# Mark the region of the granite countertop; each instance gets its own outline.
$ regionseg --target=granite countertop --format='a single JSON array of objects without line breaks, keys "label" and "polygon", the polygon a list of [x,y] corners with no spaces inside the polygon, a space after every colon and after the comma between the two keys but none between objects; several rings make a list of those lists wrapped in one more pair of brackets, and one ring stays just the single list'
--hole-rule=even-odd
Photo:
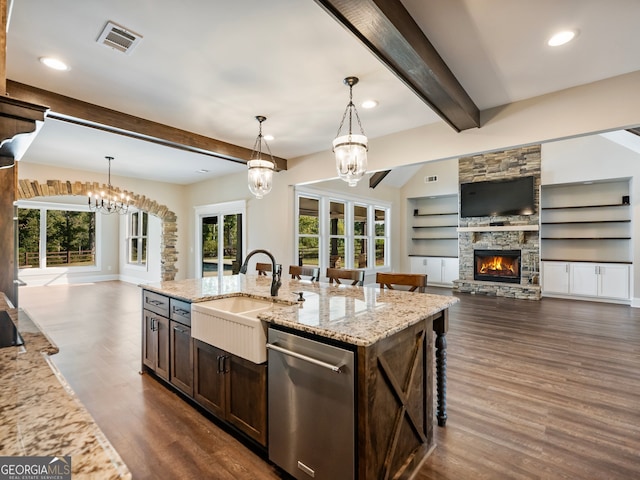
[{"label": "granite countertop", "polygon": [[[162,282],[140,286],[145,289],[195,303],[229,296],[240,295],[263,298],[273,298],[279,308],[270,309],[259,314],[258,318],[271,323],[281,325],[359,346],[369,346],[441,311],[458,302],[457,297],[428,294],[422,294],[393,290],[381,290],[378,285],[373,286],[357,287],[299,280],[283,279],[277,298],[270,296],[271,277],[252,275],[234,275],[225,277],[220,281],[215,277]],[[297,303],[298,292],[303,292],[305,302]]]},{"label": "granite countertop", "polygon": [[58,352],[58,348],[52,342],[23,310],[13,308],[4,295],[0,293],[0,309],[8,312],[24,340],[24,346],[0,348],[0,456],[71,456],[72,478],[130,479],[131,475],[125,464],[55,367],[48,357]]}]

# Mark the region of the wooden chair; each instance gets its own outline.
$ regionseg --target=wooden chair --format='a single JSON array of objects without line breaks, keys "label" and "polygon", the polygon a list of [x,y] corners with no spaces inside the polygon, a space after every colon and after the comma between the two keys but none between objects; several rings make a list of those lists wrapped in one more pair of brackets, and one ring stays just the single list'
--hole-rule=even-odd
[{"label": "wooden chair", "polygon": [[318,267],[302,266],[291,265],[289,268],[289,273],[292,279],[296,279],[301,280],[302,276],[309,277],[309,280],[314,281],[318,281],[320,272]]},{"label": "wooden chair", "polygon": [[327,268],[326,275],[329,279],[330,283],[342,284],[341,280],[350,280],[352,281],[351,285],[355,285],[362,286],[364,282],[364,278],[365,274],[364,270]]},{"label": "wooden chair", "polygon": [[379,283],[381,289],[387,288],[393,290],[395,289],[394,286],[403,286],[410,287],[408,291],[413,292],[417,290],[420,293],[424,293],[427,285],[427,275],[423,274],[397,273],[384,273],[378,272],[376,275],[376,283]]},{"label": "wooden chair", "polygon": [[[256,265],[256,269],[260,277],[262,275],[267,276],[267,272],[271,272],[272,270],[272,264],[270,263],[263,263],[257,262]],[[282,268],[280,264],[276,264],[277,268],[280,272]]]}]

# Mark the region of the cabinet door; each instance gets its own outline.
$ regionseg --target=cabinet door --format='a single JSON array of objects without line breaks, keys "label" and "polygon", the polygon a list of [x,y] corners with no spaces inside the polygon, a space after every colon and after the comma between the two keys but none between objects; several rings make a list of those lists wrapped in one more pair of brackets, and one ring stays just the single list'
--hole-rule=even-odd
[{"label": "cabinet door", "polygon": [[193,351],[191,333],[191,328],[174,321],[170,321],[170,336],[171,340],[170,345],[171,364],[170,375],[170,382],[189,396],[193,396]]},{"label": "cabinet door", "polygon": [[169,379],[169,320],[150,311],[144,310],[143,340],[142,344],[143,356],[143,364],[150,368],[160,377],[166,380]]},{"label": "cabinet door", "polygon": [[169,321],[167,318],[160,316],[155,316],[156,320],[157,346],[158,355],[157,356],[157,362],[155,371],[157,375],[166,380],[170,379],[169,378],[170,365],[169,348],[170,338]]},{"label": "cabinet door", "polygon": [[212,346],[197,339],[193,339],[194,377],[194,399],[207,410],[223,419],[224,417],[225,406],[224,389],[224,360],[225,352],[218,348]]},{"label": "cabinet door", "polygon": [[157,335],[155,329],[155,318],[157,315],[144,309],[143,314],[143,328],[142,332],[143,336],[142,347],[142,356],[144,365],[155,371],[157,360]]},{"label": "cabinet door", "polygon": [[598,267],[596,264],[586,263],[572,263],[570,266],[570,294],[596,296],[598,293],[598,274],[597,276]]},{"label": "cabinet door", "polygon": [[457,280],[459,277],[459,258],[443,258],[443,269],[442,278],[443,284],[452,285],[454,280]]},{"label": "cabinet door", "polygon": [[410,273],[425,274],[426,272],[426,262],[426,257],[410,257]]},{"label": "cabinet door", "polygon": [[542,288],[544,293],[550,293],[569,294],[569,264],[566,262],[542,262]]},{"label": "cabinet door", "polygon": [[228,354],[225,360],[227,364],[226,373],[226,420],[261,444],[266,446],[267,438],[267,363],[257,364],[231,354]]},{"label": "cabinet door", "polygon": [[629,285],[629,265],[606,264],[598,266],[599,291],[598,292],[600,296],[619,299],[629,299],[629,294],[630,290]]},{"label": "cabinet door", "polygon": [[424,259],[426,260],[425,272],[427,275],[427,284],[442,284],[443,280],[442,274],[443,268],[442,262],[442,258],[438,257],[428,257]]}]

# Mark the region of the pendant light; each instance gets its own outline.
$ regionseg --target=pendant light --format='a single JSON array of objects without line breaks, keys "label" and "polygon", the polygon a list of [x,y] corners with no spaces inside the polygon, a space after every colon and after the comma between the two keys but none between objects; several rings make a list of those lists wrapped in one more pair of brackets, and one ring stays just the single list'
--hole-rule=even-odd
[{"label": "pendant light", "polygon": [[[333,142],[333,151],[335,155],[337,172],[340,178],[347,182],[351,186],[356,186],[358,181],[366,173],[367,165],[367,152],[368,148],[367,144],[368,140],[364,133],[357,110],[352,100],[352,87],[358,83],[359,79],[352,76],[344,79],[344,83],[349,87],[349,101],[342,118],[336,137]],[[352,133],[352,120],[354,113],[360,130],[360,134],[356,134]],[[348,132],[345,136],[340,134],[343,126],[348,114]]]},{"label": "pendant light", "polygon": [[127,213],[131,198],[123,193],[119,193],[111,184],[111,163],[114,157],[108,156],[104,157],[108,160],[108,180],[107,191],[102,191],[99,193],[95,193],[92,199],[92,193],[88,191],[88,204],[91,211],[98,211],[104,214],[118,213],[122,215]]},{"label": "pendant light", "polygon": [[262,123],[266,120],[266,116],[255,116],[259,123],[259,133],[255,142],[251,158],[247,163],[248,169],[248,186],[250,191],[258,199],[269,193],[272,188],[272,183],[273,173],[275,166],[272,154],[265,139],[264,144],[271,160],[262,159],[262,144],[263,140],[262,127]]}]

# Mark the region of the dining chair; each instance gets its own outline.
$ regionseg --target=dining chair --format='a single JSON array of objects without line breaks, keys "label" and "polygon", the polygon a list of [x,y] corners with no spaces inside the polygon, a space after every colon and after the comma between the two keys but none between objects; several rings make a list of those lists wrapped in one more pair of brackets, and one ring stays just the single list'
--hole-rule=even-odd
[{"label": "dining chair", "polygon": [[351,285],[355,285],[362,286],[364,282],[364,278],[365,274],[364,270],[351,269],[347,269],[327,268],[326,275],[329,279],[330,283],[342,284],[341,280],[350,280],[352,281]]},{"label": "dining chair", "polygon": [[[260,277],[262,275],[267,276],[267,272],[271,272],[272,270],[272,264],[270,263],[263,263],[257,262],[256,265],[256,269]],[[282,267],[280,264],[276,264],[276,268],[281,272]]]},{"label": "dining chair", "polygon": [[306,277],[310,277],[309,280],[314,281],[319,281],[319,273],[320,271],[318,267],[317,267],[290,265],[289,269],[289,273],[292,279],[296,279],[301,280],[303,276]]},{"label": "dining chair", "polygon": [[379,283],[381,289],[387,288],[393,290],[395,290],[394,286],[400,286],[409,287],[408,291],[413,292],[417,290],[420,293],[424,293],[427,285],[427,275],[423,274],[399,273],[388,273],[378,272],[376,275],[376,283]]}]

